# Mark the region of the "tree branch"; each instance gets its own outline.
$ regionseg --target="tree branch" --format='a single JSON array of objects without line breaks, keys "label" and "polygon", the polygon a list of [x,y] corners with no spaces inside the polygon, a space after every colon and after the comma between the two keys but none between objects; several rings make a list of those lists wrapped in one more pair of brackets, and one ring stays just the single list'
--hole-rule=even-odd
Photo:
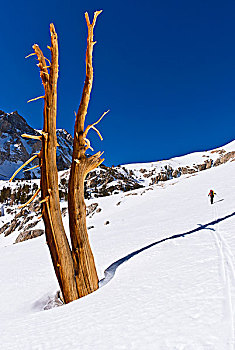
[{"label": "tree branch", "polygon": [[103,114],[99,119],[99,120],[92,124],[87,126],[87,128],[86,128],[84,133],[84,137],[86,137],[89,130],[92,128],[97,132],[101,139],[101,140],[103,139],[102,136],[101,136],[96,128],[94,128],[94,125],[97,125],[110,110],[107,111],[103,113]]},{"label": "tree branch", "polygon": [[32,161],[39,156],[39,153],[35,155],[25,162],[22,166],[18,168],[9,180],[9,182],[13,182],[12,181],[14,178],[19,172],[19,171]]}]

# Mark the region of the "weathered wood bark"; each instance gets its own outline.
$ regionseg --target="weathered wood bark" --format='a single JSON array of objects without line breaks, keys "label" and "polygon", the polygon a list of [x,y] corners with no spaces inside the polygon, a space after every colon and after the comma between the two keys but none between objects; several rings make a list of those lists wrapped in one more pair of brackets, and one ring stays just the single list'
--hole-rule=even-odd
[{"label": "weathered wood bark", "polygon": [[[95,126],[103,117],[108,112],[105,112],[99,120],[93,124],[88,126],[84,132],[84,124],[91,93],[93,78],[92,53],[95,42],[93,42],[93,31],[97,17],[102,11],[95,12],[93,22],[90,23],[88,13],[85,14],[88,28],[88,32],[86,58],[86,78],[80,104],[76,118],[74,136],[74,145],[72,162],[69,183],[68,204],[72,250],[70,249],[63,225],[60,208],[58,185],[58,175],[56,163],[56,150],[57,146],[56,129],[57,97],[58,62],[58,45],[57,36],[53,23],[50,27],[51,37],[51,62],[45,58],[38,45],[33,46],[34,51],[37,56],[39,62],[40,74],[45,91],[45,95],[38,98],[44,98],[44,122],[42,136],[37,136],[42,142],[42,148],[40,153],[34,157],[40,157],[41,176],[42,214],[45,225],[46,237],[55,271],[64,299],[66,303],[75,300],[92,292],[98,288],[98,279],[94,259],[89,242],[86,225],[86,208],[84,200],[84,180],[89,171],[95,169],[98,165],[102,163],[101,152],[89,157],[85,155],[86,150],[91,147],[86,135],[91,128],[96,131],[101,139],[103,139]],[[34,138],[32,135],[24,135],[25,137]]]},{"label": "weathered wood bark", "polygon": [[86,208],[84,200],[84,181],[88,172],[96,168],[104,160],[100,158],[101,152],[89,157],[86,156],[85,152],[90,146],[89,140],[86,138],[88,129],[84,131],[84,124],[90,98],[93,80],[93,75],[92,56],[94,43],[93,40],[93,31],[97,17],[102,11],[95,12],[93,21],[91,24],[87,13],[85,14],[88,30],[86,57],[86,77],[81,100],[76,117],[74,133],[73,155],[69,183],[68,199],[69,217],[70,231],[72,246],[72,251],[76,275],[76,279],[79,297],[84,296],[94,291],[98,288],[98,279],[94,259],[89,242],[86,225]]},{"label": "weathered wood bark", "polygon": [[[34,45],[33,48],[39,61],[40,74],[43,84],[45,92],[44,101],[44,123],[42,135],[42,148],[39,156],[41,160],[41,180],[42,206],[42,213],[45,226],[45,230],[47,242],[49,248],[55,271],[64,298],[65,304],[79,298],[76,284],[74,266],[71,252],[62,221],[59,199],[58,182],[58,173],[56,163],[56,150],[57,146],[56,127],[57,99],[58,60],[58,48],[57,35],[52,23],[50,27],[51,37],[51,62],[47,68],[46,60],[38,45]],[[49,67],[50,72],[47,71]]]}]

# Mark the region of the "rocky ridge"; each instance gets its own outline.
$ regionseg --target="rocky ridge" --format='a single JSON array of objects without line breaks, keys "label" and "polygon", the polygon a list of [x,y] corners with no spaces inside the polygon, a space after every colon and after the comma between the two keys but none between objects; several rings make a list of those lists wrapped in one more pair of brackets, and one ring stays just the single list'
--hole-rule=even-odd
[{"label": "rocky ridge", "polygon": [[229,161],[235,161],[235,140],[227,145],[210,151],[201,152],[197,152],[183,156],[161,161],[149,163],[129,164],[123,166],[129,171],[130,175],[136,179],[139,183],[145,186],[149,186],[188,174],[190,175],[204,170],[224,164]]},{"label": "rocky ridge", "polygon": [[[21,134],[26,134],[39,136],[40,132],[30,127],[24,118],[19,115],[17,111],[10,113],[6,113],[0,110],[0,179],[10,178],[14,171],[31,157],[35,153],[39,152],[41,148],[41,141],[26,138],[22,138]],[[73,139],[71,135],[64,130],[59,129],[57,132],[57,139],[59,146],[57,149],[57,162],[58,170],[64,170],[70,167],[72,156]],[[20,172],[17,178],[22,178],[26,179],[33,178],[38,178],[40,175],[39,169],[36,169],[28,172]],[[27,167],[29,168],[38,164],[38,160],[36,159]]]},{"label": "rocky ridge", "polygon": [[[193,153],[189,155],[174,158],[167,160],[149,163],[130,164],[113,167],[109,167],[102,165],[99,168],[88,174],[85,183],[85,194],[87,198],[104,196],[152,185],[188,174],[193,174],[225,163],[231,161],[235,158],[235,143],[231,142],[229,147],[225,146],[211,151]],[[34,154],[40,150],[41,144],[40,140],[27,139],[20,137],[24,133],[34,135],[40,135],[40,131],[34,129],[28,125],[24,118],[19,115],[16,111],[9,114],[0,111],[0,179],[10,178],[14,171]],[[72,160],[73,139],[71,135],[62,128],[57,131],[57,138],[59,146],[57,149],[57,165],[59,172],[69,168]],[[69,176],[69,172],[61,173],[60,191],[61,197],[66,199],[66,190]],[[20,172],[18,176],[25,179],[36,178],[40,178],[40,171],[36,169],[29,172]],[[37,164],[38,160],[34,160],[27,168]]]},{"label": "rocky ridge", "polygon": [[[182,176],[191,176],[197,173],[235,160],[235,141],[225,146],[211,151],[201,152],[172,159],[165,161],[153,162],[155,163],[130,164],[114,167],[107,167],[103,165],[89,173],[85,181],[85,196],[87,199],[113,195],[120,193],[129,192],[125,196],[132,195],[143,194],[157,184],[162,184],[166,181]],[[19,210],[16,206],[27,201],[39,186],[39,180],[29,180],[23,181],[18,180],[10,184],[6,181],[0,181],[0,202],[4,204],[6,208],[5,212],[11,216],[11,220],[9,220],[0,226],[0,235],[2,234],[6,237],[13,234],[15,238],[14,242],[17,243],[40,236],[44,233],[43,221],[39,219],[41,211],[39,200],[36,200],[27,207]],[[68,216],[67,205],[67,194],[69,174],[69,170],[59,171],[59,194],[63,204],[61,209],[62,217]],[[91,218],[102,211],[98,203],[92,201],[92,204],[87,205],[87,216]],[[131,191],[142,188],[142,191]],[[87,228],[92,229],[93,225]],[[108,220],[105,224],[109,224]]]},{"label": "rocky ridge", "polygon": [[[192,176],[199,172],[218,166],[235,159],[235,140],[227,145],[210,151],[198,152],[183,156],[156,162],[131,164],[109,167],[102,165],[93,171],[89,173],[85,181],[85,198],[90,199],[117,194],[143,188],[143,191],[130,192],[128,195],[140,193],[140,196],[155,185],[162,184],[166,181],[183,176]],[[0,203],[4,204],[6,211],[10,219],[7,221],[3,219],[0,225],[0,235],[2,234],[6,237],[10,235],[14,236],[14,242],[18,243],[28,239],[37,237],[43,233],[43,221],[38,219],[41,210],[39,200],[34,201],[30,206],[19,210],[16,206],[25,203],[32,195],[39,186],[39,180],[31,178],[37,178],[41,175],[36,171],[32,171],[31,176],[25,175],[30,173],[21,173],[29,180],[17,180],[12,183],[5,181],[0,181]],[[7,114],[0,110],[0,175],[10,177],[14,171],[34,153],[39,151],[41,147],[41,142],[36,140],[22,138],[21,134],[26,133],[32,135],[40,135],[40,131],[35,130],[29,126],[25,120],[15,112]],[[57,150],[57,164],[59,172],[59,193],[61,201],[66,205],[62,205],[62,217],[67,216],[67,197],[69,173],[69,167],[71,163],[73,139],[66,131],[61,129],[57,131],[57,138],[60,146]],[[102,210],[97,203],[93,203],[87,207],[87,213],[88,217],[96,215]]]}]

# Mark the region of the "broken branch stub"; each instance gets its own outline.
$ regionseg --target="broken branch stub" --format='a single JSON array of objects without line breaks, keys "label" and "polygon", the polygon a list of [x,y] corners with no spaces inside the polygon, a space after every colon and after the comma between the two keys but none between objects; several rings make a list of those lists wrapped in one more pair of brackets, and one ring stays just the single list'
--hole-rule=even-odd
[{"label": "broken branch stub", "polygon": [[41,141],[42,140],[42,136],[40,135],[41,136],[35,135],[22,134],[21,137],[33,139],[40,140]]}]

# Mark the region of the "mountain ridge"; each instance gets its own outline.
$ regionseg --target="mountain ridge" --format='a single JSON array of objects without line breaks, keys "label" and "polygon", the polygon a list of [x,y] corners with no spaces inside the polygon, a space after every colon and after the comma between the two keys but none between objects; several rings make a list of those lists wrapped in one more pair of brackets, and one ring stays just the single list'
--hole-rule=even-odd
[{"label": "mountain ridge", "polygon": [[[40,132],[30,126],[23,117],[19,115],[17,111],[10,113],[6,113],[0,110],[0,179],[10,178],[15,171],[35,153],[39,152],[41,148],[41,140],[25,139],[20,135],[25,134],[39,136]],[[64,129],[57,129],[57,139],[59,146],[57,149],[57,164],[58,170],[64,170],[69,168],[72,158],[73,137]],[[40,177],[40,170],[36,169],[29,172],[22,172],[17,175],[17,178],[23,178],[27,179]],[[39,164],[37,159],[31,163],[33,166]]]},{"label": "mountain ridge", "polygon": [[[200,171],[235,160],[235,140],[226,145],[207,151],[190,153],[185,155],[164,160],[152,162],[124,164],[122,165],[109,167],[102,165],[87,175],[85,182],[85,192],[86,198],[101,197],[128,191],[143,187],[150,186],[179,177],[183,175],[193,175]],[[40,135],[40,130],[33,129],[17,111],[10,113],[6,113],[0,110],[0,179],[5,180],[11,177],[15,170],[20,166],[42,147],[40,140],[25,139],[20,136],[24,133],[32,135]],[[66,199],[66,194],[69,175],[69,168],[72,160],[73,140],[72,136],[64,129],[57,129],[57,139],[60,146],[57,149],[57,165],[59,172],[59,182],[61,198]],[[30,172],[21,172],[18,177],[27,179],[40,177],[40,170],[37,169]],[[35,160],[32,165],[38,164],[38,160]]]}]

